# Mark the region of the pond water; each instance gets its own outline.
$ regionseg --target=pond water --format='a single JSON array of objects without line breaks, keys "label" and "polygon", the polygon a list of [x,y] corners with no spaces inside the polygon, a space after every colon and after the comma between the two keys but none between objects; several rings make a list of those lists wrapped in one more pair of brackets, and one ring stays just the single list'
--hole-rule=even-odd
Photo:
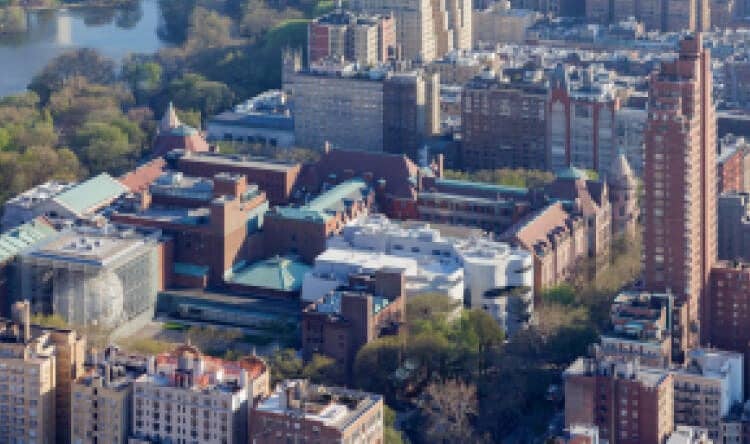
[{"label": "pond water", "polygon": [[142,0],[127,8],[81,8],[54,10],[32,11],[27,13],[28,29],[24,33],[0,36],[0,96],[22,92],[33,77],[54,57],[68,50],[85,47],[97,49],[100,53],[117,61],[129,53],[153,53],[166,44],[157,34],[162,19],[157,0]]}]

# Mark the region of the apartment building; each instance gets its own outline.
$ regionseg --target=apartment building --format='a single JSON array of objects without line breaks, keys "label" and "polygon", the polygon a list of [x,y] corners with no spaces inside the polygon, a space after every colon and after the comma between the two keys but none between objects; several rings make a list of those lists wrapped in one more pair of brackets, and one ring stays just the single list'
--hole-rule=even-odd
[{"label": "apartment building", "polygon": [[249,442],[247,433],[249,409],[254,399],[269,396],[269,370],[263,361],[253,356],[235,362],[227,361],[202,355],[198,349],[190,345],[183,345],[172,352],[159,355],[149,360],[147,372],[133,381],[132,426],[131,444],[146,444],[154,441],[191,442],[196,441],[209,444],[237,444]]},{"label": "apartment building", "polygon": [[440,133],[440,99],[439,95],[440,79],[438,74],[417,71],[392,74],[386,79],[383,86],[383,147],[385,152],[400,154],[406,154],[413,159],[417,159],[419,152],[428,138]]},{"label": "apartment building", "polygon": [[67,330],[46,329],[30,325],[30,305],[26,302],[16,302],[12,308],[12,320],[5,319],[0,327],[0,437],[9,442],[35,442],[43,444],[69,443],[71,430],[71,382],[83,373],[85,339],[73,331]]},{"label": "apartment building", "polygon": [[382,443],[384,439],[383,410],[383,397],[379,395],[343,388],[315,385],[303,380],[287,380],[279,384],[270,396],[259,403],[252,411],[250,418],[250,435],[249,442],[256,444],[270,444],[285,440],[289,442],[310,442],[345,443],[356,442],[364,444],[375,444]]},{"label": "apartment building", "polygon": [[718,200],[718,259],[733,261],[740,260],[745,261],[750,260],[750,194],[730,192],[719,195]]},{"label": "apartment building", "polygon": [[470,0],[451,0],[443,2],[432,0],[411,0],[407,1],[383,0],[357,0],[352,2],[350,6],[353,10],[373,14],[387,14],[392,13],[395,20],[396,38],[404,59],[426,63],[441,57],[453,49],[471,49],[472,25],[472,4]]},{"label": "apartment building", "polygon": [[631,444],[664,442],[674,428],[673,392],[673,379],[669,372],[663,369],[641,367],[635,362],[621,363],[605,358],[579,358],[566,369],[563,374],[565,397],[565,426],[570,427],[577,424],[598,426],[599,437],[612,443]]},{"label": "apartment building", "polygon": [[699,348],[688,351],[687,362],[684,368],[672,371],[674,383],[674,419],[675,423],[705,428],[708,432],[708,437],[718,443],[721,436],[721,419],[729,414],[732,406],[744,400],[743,381],[743,354],[726,351]]},{"label": "apartment building", "polygon": [[617,359],[624,362],[638,360],[642,365],[652,367],[665,368],[671,363],[671,336],[674,299],[672,295],[668,293],[663,294],[624,292],[616,296],[611,307],[610,316],[612,329],[601,335],[599,351],[601,355]]},{"label": "apartment building", "polygon": [[463,128],[461,150],[464,167],[471,170],[509,168],[547,169],[547,100],[548,90],[541,70],[506,70],[505,77],[496,77],[494,71],[487,71],[464,86],[461,100],[462,108],[461,120]]},{"label": "apartment building", "polygon": [[708,331],[700,326],[700,314],[707,291],[710,272],[717,255],[716,162],[716,121],[712,99],[712,85],[709,50],[704,49],[701,33],[681,39],[679,55],[675,61],[662,63],[660,71],[651,74],[649,85],[649,106],[650,118],[647,123],[643,210],[644,214],[644,280],[647,291],[663,292],[670,287],[675,296],[677,306],[686,304],[688,308],[688,324],[685,338],[674,337],[673,352],[684,351],[699,344],[701,332]]},{"label": "apartment building", "polygon": [[296,145],[304,147],[322,150],[327,143],[337,148],[383,152],[383,78],[386,72],[362,72],[352,64],[333,62],[322,62],[311,65],[309,70],[294,73],[291,83],[285,79],[285,90],[292,89],[291,99],[294,112],[294,126]]},{"label": "apartment building", "polygon": [[337,9],[310,22],[308,26],[308,62],[314,63],[326,58],[340,58],[365,65],[373,65],[396,57],[397,49],[395,25],[395,21],[392,15],[358,15],[351,12]]},{"label": "apartment building", "polygon": [[744,137],[739,137],[729,134],[720,139],[719,144],[719,153],[717,160],[718,193],[733,192],[746,192],[750,191],[750,145]]},{"label": "apartment building", "polygon": [[87,357],[85,372],[72,383],[72,397],[71,443],[100,443],[127,444],[132,428],[132,382],[147,371],[149,357],[127,354],[110,345],[102,350],[91,349]]},{"label": "apartment building", "polygon": [[706,31],[710,30],[713,15],[711,11],[713,2],[708,0],[586,0],[585,14],[588,21],[603,24],[616,23],[626,19],[632,17],[644,22],[648,30],[671,32],[688,31]]},{"label": "apartment building", "polygon": [[617,153],[614,152],[616,135],[615,117],[620,105],[616,93],[612,73],[599,66],[594,65],[584,68],[561,68],[555,73],[550,97],[549,122],[550,127],[548,167],[554,171],[569,167],[573,167],[596,171],[605,176],[609,168],[613,164]]},{"label": "apartment building", "polygon": [[406,320],[405,305],[405,278],[401,270],[384,268],[373,273],[365,273],[350,276],[349,285],[337,289],[305,307],[302,312],[302,321],[301,325],[303,357],[308,361],[315,354],[320,354],[334,358],[347,377],[351,377],[355,358],[358,351],[369,342],[385,335],[395,335]]}]

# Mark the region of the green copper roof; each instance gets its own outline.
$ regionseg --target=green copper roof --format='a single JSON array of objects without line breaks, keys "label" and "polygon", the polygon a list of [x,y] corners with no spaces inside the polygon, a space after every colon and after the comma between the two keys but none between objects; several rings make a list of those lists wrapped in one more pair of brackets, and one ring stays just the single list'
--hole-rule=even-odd
[{"label": "green copper roof", "polygon": [[524,195],[528,193],[528,188],[510,186],[469,181],[453,179],[437,179],[436,184],[462,189],[477,189],[506,194],[519,194]]},{"label": "green copper roof", "polygon": [[0,263],[12,258],[23,250],[51,237],[57,233],[55,229],[49,225],[37,219],[36,219],[12,229],[0,235]]},{"label": "green copper roof", "polygon": [[334,212],[343,208],[343,203],[345,199],[352,199],[356,200],[362,198],[367,187],[366,181],[356,178],[342,183],[323,193],[305,205],[300,207],[276,207],[275,212],[285,218],[294,219],[307,219],[322,222],[333,216]]},{"label": "green copper roof", "polygon": [[181,125],[171,130],[170,134],[174,136],[186,137],[194,135],[199,132],[194,128],[186,125]]},{"label": "green copper roof", "polygon": [[209,271],[209,267],[187,263],[174,262],[173,269],[175,273],[181,275],[199,277],[203,277],[207,275]]},{"label": "green copper roof", "polygon": [[231,283],[261,288],[265,288],[282,291],[297,291],[301,288],[303,279],[305,275],[311,268],[303,263],[302,263],[286,257],[277,257],[272,258],[255,263],[247,267],[230,272],[226,277],[226,281]]},{"label": "green copper roof", "polygon": [[54,200],[68,209],[80,215],[85,213],[99,206],[104,205],[113,200],[129,190],[124,185],[107,174],[103,173],[96,176],[74,186],[62,193],[56,196]]}]

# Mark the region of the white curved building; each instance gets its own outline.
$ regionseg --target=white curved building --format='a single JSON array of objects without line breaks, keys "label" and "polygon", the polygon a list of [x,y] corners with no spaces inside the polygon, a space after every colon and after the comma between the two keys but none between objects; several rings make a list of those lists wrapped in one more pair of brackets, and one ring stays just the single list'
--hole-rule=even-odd
[{"label": "white curved building", "polygon": [[[305,294],[305,286],[317,282],[316,273],[322,275],[334,268],[329,263],[339,264],[339,274],[333,279],[340,283],[346,282],[347,276],[344,264],[350,264],[350,272],[365,271],[379,267],[403,267],[407,276],[407,295],[431,292],[448,294],[455,300],[462,300],[471,307],[483,309],[499,322],[508,334],[512,334],[533,316],[533,257],[528,251],[512,247],[508,244],[476,236],[465,238],[443,237],[440,231],[426,224],[414,226],[403,226],[393,222],[383,215],[371,215],[351,223],[344,228],[341,235],[328,240],[329,249],[317,258],[315,267],[303,286],[303,298],[313,297]],[[434,288],[419,291],[409,290],[410,285],[416,287],[420,277],[426,285],[431,284]]]}]

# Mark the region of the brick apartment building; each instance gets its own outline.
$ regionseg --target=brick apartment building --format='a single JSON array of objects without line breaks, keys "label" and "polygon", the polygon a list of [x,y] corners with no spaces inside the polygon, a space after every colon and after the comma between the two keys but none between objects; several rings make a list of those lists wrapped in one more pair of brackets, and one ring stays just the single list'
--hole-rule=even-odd
[{"label": "brick apartment building", "polygon": [[673,351],[678,359],[682,351],[698,345],[701,335],[708,331],[700,327],[700,311],[707,292],[710,272],[717,255],[716,186],[716,121],[712,99],[711,57],[708,50],[703,48],[702,36],[698,34],[681,39],[679,55],[675,61],[663,63],[660,70],[651,75],[649,83],[649,108],[651,116],[646,127],[646,149],[644,181],[644,281],[647,290],[661,292],[671,289],[676,299],[676,307],[686,303],[688,315],[687,338],[674,337]]},{"label": "brick apartment building", "polygon": [[750,191],[750,146],[744,137],[738,137],[730,134],[723,137],[720,141],[719,155],[717,161],[718,193],[733,192],[745,192]]},{"label": "brick apartment building", "polygon": [[615,117],[620,105],[608,71],[589,67],[585,68],[558,69],[555,74],[549,100],[549,149],[548,168],[554,171],[570,166],[597,171],[605,175],[615,159]]},{"label": "brick apartment building", "polygon": [[383,151],[391,153],[406,154],[413,159],[417,159],[419,151],[423,146],[425,139],[440,133],[440,80],[438,74],[414,71],[405,73],[397,73],[384,80],[383,91]]},{"label": "brick apartment building", "polygon": [[547,103],[548,89],[543,80],[543,72],[539,70],[505,70],[508,79],[498,79],[493,71],[488,71],[465,85],[461,99],[462,107],[461,119],[463,128],[461,152],[464,167],[470,170],[508,168],[547,169]]},{"label": "brick apartment building", "polygon": [[665,370],[652,368],[641,368],[635,363],[618,363],[608,359],[580,358],[567,368],[563,374],[565,397],[565,426],[570,427],[577,424],[590,424],[598,427],[600,438],[612,443],[626,444],[663,443],[674,428],[673,396],[674,392],[672,375]]},{"label": "brick apartment building", "polygon": [[350,378],[357,351],[369,342],[383,335],[398,333],[400,325],[405,322],[405,279],[402,270],[381,269],[371,274],[354,275],[350,277],[350,286],[337,289],[303,309],[301,329],[302,333],[302,350],[304,358],[308,360],[317,353],[334,358]]},{"label": "brick apartment building", "polygon": [[395,56],[397,46],[396,42],[395,21],[391,14],[381,15],[358,15],[350,12],[337,9],[310,22],[308,26],[308,62],[314,62],[328,58],[340,58],[365,65],[371,65],[388,61],[388,59]]},{"label": "brick apartment building", "polygon": [[[314,385],[302,380],[286,380],[279,384],[274,392],[252,409],[250,416],[250,431],[249,442],[256,444],[275,444],[281,441],[292,442],[320,442],[341,443],[356,442],[364,444],[380,444],[384,442],[383,407],[383,397],[379,395],[342,388]],[[295,418],[294,422],[288,419]]]}]

